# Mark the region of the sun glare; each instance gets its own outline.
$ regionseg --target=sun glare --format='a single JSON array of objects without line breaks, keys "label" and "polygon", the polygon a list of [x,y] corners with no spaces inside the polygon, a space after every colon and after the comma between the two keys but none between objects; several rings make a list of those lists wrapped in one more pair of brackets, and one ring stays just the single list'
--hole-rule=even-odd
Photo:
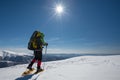
[{"label": "sun glare", "polygon": [[53,15],[58,18],[61,18],[67,14],[67,13],[66,9],[67,11],[66,5],[61,2],[57,3],[56,2],[53,6],[52,11],[53,11]]},{"label": "sun glare", "polygon": [[63,12],[63,7],[61,5],[57,5],[56,8],[56,12],[60,14]]}]

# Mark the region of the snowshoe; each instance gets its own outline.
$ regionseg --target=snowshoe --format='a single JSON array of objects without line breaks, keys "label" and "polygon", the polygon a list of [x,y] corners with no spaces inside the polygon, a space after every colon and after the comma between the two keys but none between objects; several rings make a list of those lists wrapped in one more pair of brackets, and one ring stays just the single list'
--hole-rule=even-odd
[{"label": "snowshoe", "polygon": [[27,75],[32,74],[35,69],[33,68],[29,69],[26,70],[26,71],[22,73],[22,76],[26,76]]}]

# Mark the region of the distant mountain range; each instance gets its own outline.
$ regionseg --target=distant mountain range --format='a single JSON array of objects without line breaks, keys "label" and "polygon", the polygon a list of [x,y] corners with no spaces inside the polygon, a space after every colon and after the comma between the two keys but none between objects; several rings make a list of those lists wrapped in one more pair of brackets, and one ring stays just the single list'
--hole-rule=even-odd
[{"label": "distant mountain range", "polygon": [[[32,53],[19,53],[6,50],[5,50],[1,52],[0,53],[0,68],[7,67],[19,64],[26,64],[30,62],[33,57],[34,57]],[[43,61],[53,61],[65,59],[79,56],[101,56],[116,55],[120,55],[118,54],[79,54],[75,53],[71,54],[63,54],[65,53],[57,54],[53,54],[49,53],[51,54],[43,54]]]},{"label": "distant mountain range", "polygon": [[30,59],[31,61],[32,55],[28,54],[27,56],[26,54],[24,55],[22,54],[21,56],[20,53],[18,54],[14,52],[8,51],[2,51],[0,58],[0,68],[5,67],[6,67],[18,64],[22,64],[29,63]]},{"label": "distant mountain range", "polygon": [[[33,57],[33,55],[28,53],[29,54],[25,53],[20,54],[22,53],[18,53],[10,51],[5,50],[1,52],[3,53],[0,54],[0,68],[7,67],[19,64],[25,64],[30,62]],[[65,59],[78,56],[81,54],[45,54],[47,55],[43,54],[43,61],[53,61]]]}]

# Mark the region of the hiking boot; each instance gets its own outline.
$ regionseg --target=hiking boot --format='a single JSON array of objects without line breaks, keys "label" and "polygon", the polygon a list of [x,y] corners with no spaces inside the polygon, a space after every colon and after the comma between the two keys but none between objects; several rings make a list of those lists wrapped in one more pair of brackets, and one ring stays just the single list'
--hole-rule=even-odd
[{"label": "hiking boot", "polygon": [[37,69],[37,72],[40,72],[44,70],[40,68],[41,69]]},{"label": "hiking boot", "polygon": [[41,72],[45,70],[42,69],[36,69],[38,70],[34,73],[36,74]]},{"label": "hiking boot", "polygon": [[30,66],[28,66],[27,69],[32,70],[34,69]]},{"label": "hiking boot", "polygon": [[36,72],[40,72],[44,70],[39,66],[38,65],[37,70]]}]

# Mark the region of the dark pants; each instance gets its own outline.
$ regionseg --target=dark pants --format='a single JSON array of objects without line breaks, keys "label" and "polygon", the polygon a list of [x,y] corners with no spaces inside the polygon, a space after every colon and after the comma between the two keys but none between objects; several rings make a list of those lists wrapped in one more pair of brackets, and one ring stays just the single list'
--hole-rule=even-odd
[{"label": "dark pants", "polygon": [[41,68],[42,58],[42,50],[34,50],[34,57],[30,64],[29,63],[29,67],[33,67],[32,66],[37,60],[37,68],[40,69]]},{"label": "dark pants", "polygon": [[42,58],[42,50],[36,50],[38,51],[34,51],[34,59],[36,60],[40,60],[41,62]]}]

